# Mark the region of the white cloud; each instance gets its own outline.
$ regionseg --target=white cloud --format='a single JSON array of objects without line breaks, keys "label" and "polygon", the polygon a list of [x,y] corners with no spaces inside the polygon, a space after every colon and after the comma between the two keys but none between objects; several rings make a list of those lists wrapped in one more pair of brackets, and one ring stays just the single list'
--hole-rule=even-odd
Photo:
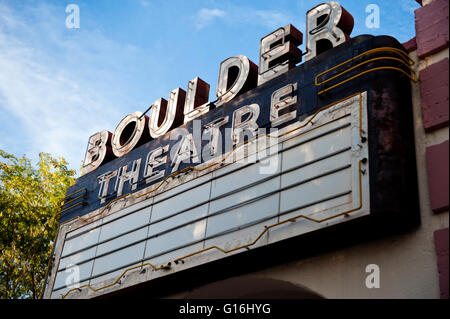
[{"label": "white cloud", "polygon": [[274,10],[257,10],[251,7],[239,6],[228,6],[226,11],[218,9],[204,9],[199,10],[195,17],[197,30],[203,28],[210,24],[215,18],[221,18],[231,24],[238,24],[238,23],[262,26],[266,27],[270,29],[281,27],[293,22],[293,18],[287,14]]},{"label": "white cloud", "polygon": [[[120,119],[128,113],[146,109],[148,101],[136,101],[135,97],[140,91],[134,91],[137,81],[131,77],[139,76],[146,81],[145,86],[161,95],[160,83],[166,69],[153,59],[151,52],[130,45],[117,43],[104,36],[100,31],[86,28],[87,23],[83,23],[80,29],[66,29],[65,24],[66,15],[63,6],[48,5],[44,3],[28,2],[17,9],[0,0],[0,146],[7,151],[20,155],[25,154],[36,160],[38,152],[48,152],[56,156],[64,156],[75,170],[79,168],[89,136],[100,130],[106,129],[113,131]],[[228,23],[242,23],[262,25],[272,29],[290,22],[286,15],[276,11],[255,10],[250,8],[234,6],[220,9],[216,8],[210,9],[204,8],[198,11],[195,24],[199,29],[221,18]],[[160,77],[151,78],[143,76],[135,70],[151,70]],[[148,88],[143,96],[153,98]],[[146,0],[142,0],[141,4],[150,2]]]},{"label": "white cloud", "polygon": [[270,28],[276,28],[284,26],[292,22],[288,16],[287,15],[277,11],[269,10],[264,11],[260,10],[254,12],[255,17],[256,17],[260,24],[264,25]]},{"label": "white cloud", "polygon": [[208,25],[216,18],[220,18],[225,16],[226,12],[216,8],[212,9],[203,8],[201,9],[200,9],[196,16],[196,25],[197,29],[200,29]]},{"label": "white cloud", "polygon": [[[118,122],[126,113],[135,111],[126,92],[121,90],[119,75],[124,73],[114,54],[134,60],[144,59],[144,54],[136,47],[119,45],[107,39],[99,32],[80,29],[76,30],[65,29],[64,14],[58,14],[54,7],[43,5],[36,7],[27,7],[20,12],[16,12],[4,4],[0,4],[0,32],[0,107],[2,134],[7,134],[0,144],[5,150],[20,155],[25,154],[36,160],[38,152],[48,152],[55,156],[66,158],[74,169],[79,169],[89,136],[98,131],[105,129],[112,131]],[[123,111],[123,105],[130,106],[134,109]],[[33,17],[34,24],[30,24],[29,17]]]}]

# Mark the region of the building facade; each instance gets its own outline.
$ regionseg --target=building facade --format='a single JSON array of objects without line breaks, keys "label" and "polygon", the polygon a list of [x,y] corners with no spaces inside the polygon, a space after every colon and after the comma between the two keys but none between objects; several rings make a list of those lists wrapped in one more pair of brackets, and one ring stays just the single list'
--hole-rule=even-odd
[{"label": "building facade", "polygon": [[[318,6],[307,12],[307,54],[299,53],[297,47],[302,41],[302,34],[291,25],[278,29],[261,40],[261,59],[258,67],[242,55],[221,63],[216,108],[205,100],[209,86],[199,79],[189,82],[187,93],[179,89],[171,92],[169,102],[162,100],[154,104],[150,118],[134,113],[121,121],[113,134],[105,131],[94,136],[88,147],[85,173],[69,191],[62,205],[61,224],[43,294],[43,298],[115,298],[143,296],[163,298],[448,298],[448,162],[448,93],[448,0],[421,1],[422,7],[415,11],[416,37],[403,44],[390,37],[361,36],[349,38],[354,19],[336,1]],[[200,135],[209,137],[195,147],[195,120],[201,119]],[[188,133],[174,140],[168,135],[179,126]],[[192,108],[184,108],[184,117],[178,118],[175,105],[188,105]],[[217,153],[217,145],[224,146],[225,152]],[[202,149],[211,156],[205,161]],[[296,66],[303,54],[305,62]]]}]

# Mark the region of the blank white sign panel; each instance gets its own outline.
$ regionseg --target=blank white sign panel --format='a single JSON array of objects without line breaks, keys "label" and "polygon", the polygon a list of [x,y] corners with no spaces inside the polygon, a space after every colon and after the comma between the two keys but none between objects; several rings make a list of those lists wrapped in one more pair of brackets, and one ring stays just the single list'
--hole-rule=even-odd
[{"label": "blank white sign panel", "polygon": [[[102,215],[85,222],[73,221],[61,226],[58,241],[63,243],[57,251],[57,271],[52,273],[49,281],[51,298],[74,297],[78,291],[76,287],[97,295],[113,289],[120,289],[126,285],[126,278],[122,278],[121,285],[112,286],[127,269],[137,271],[135,266],[152,264],[157,266],[172,264],[169,270],[147,271],[143,280],[148,280],[219,259],[231,254],[245,253],[249,249],[266,245],[369,214],[368,144],[361,141],[361,136],[367,136],[366,93],[361,93],[331,106],[307,118],[282,129],[272,136],[263,136],[274,141],[257,163],[248,163],[243,159],[200,174],[189,176],[181,183],[176,181],[140,201],[130,201],[126,199]],[[182,262],[175,263],[176,259],[188,255]],[[244,151],[237,149],[234,154]]]}]

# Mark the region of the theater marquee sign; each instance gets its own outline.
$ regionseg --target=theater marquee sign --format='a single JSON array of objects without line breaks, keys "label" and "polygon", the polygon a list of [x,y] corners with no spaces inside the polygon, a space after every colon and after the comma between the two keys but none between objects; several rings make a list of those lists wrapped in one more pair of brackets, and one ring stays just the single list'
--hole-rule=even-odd
[{"label": "theater marquee sign", "polygon": [[367,220],[369,226],[390,227],[416,223],[418,210],[410,83],[416,79],[412,61],[402,46],[392,37],[363,35],[352,38],[353,17],[336,2],[330,1],[307,11],[306,52],[302,53],[298,47],[303,41],[303,34],[291,25],[280,28],[261,39],[259,67],[242,54],[222,61],[219,70],[216,101],[209,103],[209,84],[198,78],[189,82],[185,92],[181,87],[170,92],[168,101],[162,98],[154,102],[148,115],[137,111],[120,120],[114,132],[102,131],[91,136],[88,143],[81,176],[69,190],[61,206],[61,223],[53,252],[53,260],[47,276],[44,298],[80,298],[93,297],[166,276],[230,256],[240,254],[354,220]]}]

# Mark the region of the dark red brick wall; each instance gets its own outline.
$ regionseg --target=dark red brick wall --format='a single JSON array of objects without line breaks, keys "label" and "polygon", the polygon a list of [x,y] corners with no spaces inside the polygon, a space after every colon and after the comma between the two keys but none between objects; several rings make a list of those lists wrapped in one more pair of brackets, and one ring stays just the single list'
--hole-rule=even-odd
[{"label": "dark red brick wall", "polygon": [[431,3],[420,8],[415,11],[415,20],[418,54],[419,58],[423,58],[432,54],[436,53],[445,48],[448,47],[449,41],[449,0],[433,0]]},{"label": "dark red brick wall", "polygon": [[436,213],[444,211],[449,209],[449,141],[447,140],[446,142],[426,148],[426,161],[431,208]]},{"label": "dark red brick wall", "polygon": [[411,52],[417,49],[417,46],[416,37],[415,37],[404,43],[403,44],[404,48],[409,52]]},{"label": "dark red brick wall", "polygon": [[449,299],[449,228],[445,228],[434,232],[435,249],[437,254],[440,289],[442,299]]},{"label": "dark red brick wall", "polygon": [[428,131],[448,125],[449,119],[449,58],[445,59],[433,64],[421,71],[420,72],[420,83],[422,111],[425,131]]}]

